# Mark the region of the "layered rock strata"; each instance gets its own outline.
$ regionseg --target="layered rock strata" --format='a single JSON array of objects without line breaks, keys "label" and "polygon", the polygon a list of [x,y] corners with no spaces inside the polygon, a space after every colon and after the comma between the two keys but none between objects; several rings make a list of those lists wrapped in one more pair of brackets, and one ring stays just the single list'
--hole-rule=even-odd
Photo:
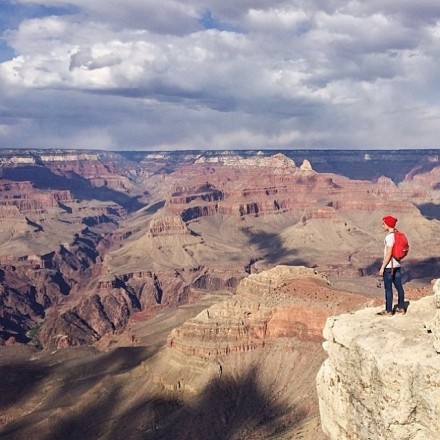
[{"label": "layered rock strata", "polygon": [[322,329],[326,319],[335,310],[348,310],[365,302],[365,298],[358,295],[346,293],[342,295],[337,293],[328,284],[327,279],[310,268],[289,266],[278,266],[258,274],[253,274],[241,281],[234,296],[230,299],[214,305],[180,327],[172,331],[168,339],[168,346],[179,352],[204,359],[214,359],[235,352],[245,352],[260,348],[279,338],[290,337],[301,340],[320,341]]},{"label": "layered rock strata", "polygon": [[[440,356],[438,352],[438,311],[433,304],[433,296],[428,296],[410,304],[406,315],[387,317],[376,316],[377,308],[368,308],[352,313],[329,318],[324,329],[325,347],[328,357],[322,366],[317,377],[317,386],[323,431],[333,440],[380,440],[436,440],[440,438]],[[435,303],[438,307],[439,280],[435,286]]]},{"label": "layered rock strata", "polygon": [[[375,182],[362,180],[352,180],[340,175],[327,173],[323,174],[315,172],[308,160],[304,160],[301,166],[297,167],[294,161],[280,153],[270,157],[258,156],[242,158],[233,155],[203,156],[190,165],[184,165],[176,170],[172,175],[164,177],[165,181],[172,179],[176,190],[167,200],[166,206],[169,211],[180,216],[186,222],[203,217],[218,215],[241,217],[250,216],[254,217],[292,212],[300,213],[305,210],[313,210],[331,207],[343,215],[356,211],[370,212],[374,210],[392,211],[396,214],[408,215],[413,213],[415,208],[410,201],[414,195],[406,189],[400,190],[392,180],[382,176]],[[430,196],[425,192],[424,196],[419,191],[417,195],[418,201]]]},{"label": "layered rock strata", "polygon": [[[413,195],[419,203],[428,200],[435,204],[438,170],[431,164],[423,178],[415,169],[403,190],[392,178],[380,177],[377,182],[354,180],[335,174],[315,172],[315,158],[310,162],[301,157],[296,162],[286,155],[260,152],[114,153],[48,150],[37,152],[3,152],[0,162],[0,216],[2,220],[0,260],[4,272],[2,297],[7,299],[8,315],[16,314],[14,325],[22,322],[12,333],[3,322],[3,340],[21,330],[21,338],[35,321],[46,319],[42,335],[49,334],[49,325],[55,325],[53,332],[72,330],[71,343],[96,340],[104,331],[119,332],[129,315],[149,307],[181,304],[189,299],[188,289],[211,291],[223,289],[233,291],[246,273],[260,271],[277,264],[299,264],[316,267],[330,276],[353,277],[374,273],[374,260],[380,240],[375,235],[376,220],[386,211],[412,219],[407,223],[413,250],[409,258],[423,259],[423,265],[412,264],[412,270],[431,272],[437,261],[426,261],[425,253],[434,254],[437,248],[438,223],[427,221],[413,203]],[[70,262],[24,272],[25,262],[48,255],[61,255],[60,249]],[[77,325],[58,320],[73,310],[86,324],[87,338],[75,336]],[[127,308],[123,305],[128,289],[142,305]],[[161,294],[147,272],[154,274],[168,287]],[[83,242],[88,250],[76,258],[69,254]],[[96,325],[103,304],[108,321],[106,326]],[[63,290],[69,294],[61,294],[57,283],[51,282],[53,276],[64,279]],[[63,309],[56,313],[45,311],[62,300]],[[96,247],[97,241],[109,243],[106,249]],[[177,273],[193,272],[182,281]],[[411,182],[416,185],[417,197],[410,190]],[[36,289],[35,295],[27,289],[28,284]],[[172,296],[171,289],[175,284],[179,286]],[[35,297],[30,308],[27,300]],[[88,231],[96,237],[86,236]]]},{"label": "layered rock strata", "polygon": [[74,286],[80,289],[85,279],[89,278],[92,274],[91,266],[95,264],[98,254],[96,249],[101,238],[85,229],[68,248],[62,245],[56,250],[40,256],[35,255],[18,258],[10,256],[0,257],[0,301],[2,305],[0,309],[0,345],[9,339],[20,342],[29,342],[33,338],[28,336],[29,331],[39,329],[46,318],[46,325],[50,325],[50,320],[47,320],[46,310],[51,307],[60,307],[70,295]]},{"label": "layered rock strata", "polygon": [[[229,155],[213,156],[201,156],[194,162],[197,164],[205,164],[209,163],[214,164],[219,164],[229,166],[240,166],[244,167],[248,166],[259,167],[270,167],[276,169],[282,169],[294,167],[296,166],[294,160],[287,158],[283,153],[278,153],[270,157],[259,155],[251,157],[242,157],[233,154]],[[310,163],[305,163],[304,166],[307,169],[311,169]]]},{"label": "layered rock strata", "polygon": [[140,271],[122,274],[106,280],[102,279],[95,284],[84,285],[79,289],[74,289],[61,307],[53,307],[46,310],[44,323],[39,334],[39,342],[46,348],[58,348],[88,344],[92,344],[98,341],[105,335],[122,333],[132,315],[143,311],[167,308],[174,308],[191,302],[203,294],[202,289],[217,290],[234,290],[244,273],[239,271],[215,274],[212,270],[202,267],[188,269],[183,268],[173,271]]},{"label": "layered rock strata", "polygon": [[[229,409],[236,415],[243,408],[252,408],[252,421],[248,416],[245,423],[241,423],[233,438],[299,438],[318,440],[324,439],[318,420],[318,406],[314,383],[317,371],[323,359],[322,342],[322,328],[328,316],[336,311],[351,310],[365,305],[371,300],[363,296],[334,290],[325,277],[308,268],[301,266],[277,266],[269,270],[249,276],[241,281],[235,294],[211,306],[172,330],[167,339],[167,347],[143,365],[146,371],[146,379],[154,382],[163,392],[185,401],[198,402],[214,384],[224,384],[238,402],[232,405],[230,398],[216,392],[213,404],[202,404],[190,418],[185,414],[181,417],[176,413],[172,423],[166,422],[159,438],[205,438],[206,434],[195,432],[194,421],[198,418],[206,419],[214,407],[216,420],[232,420]],[[220,426],[215,423],[205,427],[213,438],[229,438],[227,432],[229,424]],[[241,385],[241,376],[252,376],[252,387]],[[258,398],[251,390],[261,390],[262,398]],[[239,396],[252,396],[248,403]],[[226,403],[227,408],[217,405],[217,401]]]},{"label": "layered rock strata", "polygon": [[163,215],[159,215],[152,219],[148,228],[147,237],[151,238],[159,236],[170,235],[183,235],[190,234],[190,232],[183,221],[179,216]]}]

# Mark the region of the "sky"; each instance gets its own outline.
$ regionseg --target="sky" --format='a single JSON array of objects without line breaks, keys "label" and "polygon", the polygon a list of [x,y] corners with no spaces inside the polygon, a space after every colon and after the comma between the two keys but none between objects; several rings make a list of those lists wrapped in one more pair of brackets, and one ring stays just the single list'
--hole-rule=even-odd
[{"label": "sky", "polygon": [[436,148],[440,146],[440,2],[436,0],[288,0],[0,0],[0,148],[56,148],[112,150],[345,149],[385,149]]}]

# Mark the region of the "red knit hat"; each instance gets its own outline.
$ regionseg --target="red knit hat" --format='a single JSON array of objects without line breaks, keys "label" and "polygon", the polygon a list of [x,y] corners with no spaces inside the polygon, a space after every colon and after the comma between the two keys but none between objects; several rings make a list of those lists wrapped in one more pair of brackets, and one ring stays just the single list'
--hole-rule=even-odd
[{"label": "red knit hat", "polygon": [[397,218],[396,218],[392,216],[385,216],[384,218],[383,216],[383,221],[388,227],[393,228],[394,228],[397,222]]}]

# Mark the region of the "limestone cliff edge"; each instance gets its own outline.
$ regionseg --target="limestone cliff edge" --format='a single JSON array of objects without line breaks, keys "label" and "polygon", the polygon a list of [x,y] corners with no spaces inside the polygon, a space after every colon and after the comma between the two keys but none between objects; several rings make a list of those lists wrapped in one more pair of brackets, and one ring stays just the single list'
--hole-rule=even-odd
[{"label": "limestone cliff edge", "polygon": [[324,330],[324,348],[328,355],[317,376],[317,386],[322,427],[331,440],[374,440],[378,439],[397,440],[435,440],[440,439],[440,279],[434,283],[433,295],[410,303],[407,314],[388,317],[376,316],[377,308],[368,308],[351,313],[328,318]]}]

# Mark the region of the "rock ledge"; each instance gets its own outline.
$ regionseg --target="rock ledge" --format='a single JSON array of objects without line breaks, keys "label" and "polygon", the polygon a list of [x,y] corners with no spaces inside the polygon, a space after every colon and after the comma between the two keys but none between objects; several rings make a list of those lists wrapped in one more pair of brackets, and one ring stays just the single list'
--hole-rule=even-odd
[{"label": "rock ledge", "polygon": [[324,348],[328,355],[317,376],[317,385],[322,426],[325,433],[333,440],[374,440],[378,439],[397,440],[435,440],[440,438],[440,357],[435,348],[436,287],[440,287],[438,281],[434,287],[434,295],[410,303],[407,315],[396,315],[392,317],[383,317],[375,315],[381,308],[368,308],[352,313],[329,318],[324,329]]}]

